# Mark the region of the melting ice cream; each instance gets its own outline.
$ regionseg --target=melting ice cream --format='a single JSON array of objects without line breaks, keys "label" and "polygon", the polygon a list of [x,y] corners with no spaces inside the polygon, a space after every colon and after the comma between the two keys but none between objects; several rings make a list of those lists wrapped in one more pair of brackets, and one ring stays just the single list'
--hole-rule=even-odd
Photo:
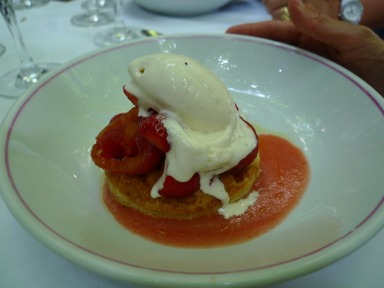
[{"label": "melting ice cream", "polygon": [[223,204],[222,212],[228,204],[229,198],[224,186],[217,175],[235,166],[257,146],[257,140],[252,130],[240,117],[232,97],[224,83],[209,69],[195,60],[185,56],[169,53],[159,53],[142,57],[132,61],[128,68],[129,73],[132,79],[131,83],[125,86],[126,90],[138,98],[139,116],[148,116],[151,109],[166,115],[164,125],[168,133],[168,140],[171,148],[166,154],[165,166],[163,174],[151,190],[152,197],[159,197],[159,191],[162,187],[166,174],[181,182],[187,182],[197,171],[200,175],[200,188],[203,192],[221,200]]}]

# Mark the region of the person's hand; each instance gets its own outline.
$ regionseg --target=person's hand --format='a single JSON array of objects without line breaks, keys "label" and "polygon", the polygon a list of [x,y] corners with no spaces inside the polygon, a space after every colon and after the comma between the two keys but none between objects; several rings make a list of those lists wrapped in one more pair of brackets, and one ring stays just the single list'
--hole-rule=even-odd
[{"label": "person's hand", "polygon": [[[325,14],[333,18],[337,19],[338,15],[338,12],[340,8],[340,0],[329,0],[325,1],[313,0],[305,0],[305,4],[307,7],[311,7],[317,11]],[[289,0],[262,0],[268,12],[272,17],[273,19],[278,20],[282,20],[282,9],[288,6]]]},{"label": "person's hand", "polygon": [[244,24],[232,27],[227,30],[228,33],[240,34],[260,37],[278,41],[293,45],[321,55],[345,67],[359,76],[372,86],[382,95],[384,95],[384,83],[383,79],[384,71],[384,41],[380,38],[371,30],[364,26],[351,24],[334,19],[323,13],[324,5],[322,8],[309,5],[305,6],[301,0],[289,0],[288,7],[290,13],[291,21],[270,21],[255,23]]},{"label": "person's hand", "polygon": [[261,1],[263,2],[268,12],[272,17],[272,18],[277,20],[281,20],[281,10],[282,8],[287,6],[288,4],[288,0],[265,0]]}]

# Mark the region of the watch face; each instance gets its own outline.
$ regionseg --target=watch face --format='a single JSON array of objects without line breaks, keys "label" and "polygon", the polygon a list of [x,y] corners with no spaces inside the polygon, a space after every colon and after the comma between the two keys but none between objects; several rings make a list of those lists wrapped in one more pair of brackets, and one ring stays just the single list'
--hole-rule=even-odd
[{"label": "watch face", "polygon": [[341,17],[343,20],[356,24],[360,22],[362,15],[363,11],[363,7],[361,3],[358,1],[351,1],[342,6]]}]

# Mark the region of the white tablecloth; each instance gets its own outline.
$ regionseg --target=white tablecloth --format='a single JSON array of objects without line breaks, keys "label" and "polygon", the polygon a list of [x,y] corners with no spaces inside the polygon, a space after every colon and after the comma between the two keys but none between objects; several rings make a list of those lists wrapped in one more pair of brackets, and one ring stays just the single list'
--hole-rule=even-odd
[{"label": "white tablecloth", "polygon": [[[26,232],[14,219],[0,197],[0,287],[5,288],[62,288],[97,288],[133,287],[126,284],[104,278],[82,269],[57,255],[41,244]],[[36,62],[55,62],[62,63],[80,55],[99,48],[93,43],[93,36],[98,32],[111,27],[111,25],[94,28],[82,28],[71,25],[70,18],[75,15],[82,12],[80,0],[68,2],[52,2],[45,6],[28,10],[17,10],[17,17],[26,43],[31,54]],[[384,231],[382,231],[357,251],[336,263],[321,270],[294,280],[270,286],[275,288],[290,287],[322,288],[341,287],[357,288],[364,287],[376,288],[384,287]],[[207,15],[185,18],[167,17],[149,13],[136,6],[129,0],[125,0],[124,5],[124,18],[127,25],[138,27],[155,29],[166,34],[203,32],[212,33],[223,32],[230,26],[244,22],[261,21],[269,18],[262,5],[256,0],[240,0],[216,12]],[[6,46],[7,51],[0,59],[0,76],[13,68],[17,68],[19,64],[17,55],[10,34],[3,21],[0,20],[0,43]],[[0,124],[14,101],[0,97]]]}]

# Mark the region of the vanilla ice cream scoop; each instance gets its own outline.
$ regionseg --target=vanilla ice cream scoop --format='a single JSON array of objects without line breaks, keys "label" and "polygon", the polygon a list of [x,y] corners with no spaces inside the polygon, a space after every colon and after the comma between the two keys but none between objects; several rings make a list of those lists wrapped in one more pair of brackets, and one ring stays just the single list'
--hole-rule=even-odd
[{"label": "vanilla ice cream scoop", "polygon": [[215,74],[211,73],[207,73],[207,68],[198,62],[185,56],[168,53],[159,53],[137,59],[131,62],[128,69],[133,81],[124,88],[129,91],[138,98],[141,114],[151,108],[159,112],[163,110],[171,111],[176,114],[184,123],[194,130],[204,132],[213,132],[220,131],[228,125],[236,115],[234,113],[234,104],[231,96],[223,82],[219,80]]},{"label": "vanilla ice cream scoop", "polygon": [[170,149],[166,154],[163,174],[153,187],[151,193],[152,197],[160,197],[158,191],[162,189],[165,178],[168,174],[180,182],[186,182],[197,172],[200,176],[200,188],[203,192],[221,200],[224,205],[228,204],[229,196],[220,180],[218,175],[234,167],[252,151],[257,145],[257,138],[253,131],[240,117],[231,95],[223,82],[209,69],[195,60],[185,56],[171,53],[159,53],[142,57],[131,62],[128,68],[129,73],[132,79],[131,83],[125,86],[126,90],[138,99],[139,116],[149,116],[152,109],[167,116],[162,120],[168,134],[167,140],[170,145]]}]

